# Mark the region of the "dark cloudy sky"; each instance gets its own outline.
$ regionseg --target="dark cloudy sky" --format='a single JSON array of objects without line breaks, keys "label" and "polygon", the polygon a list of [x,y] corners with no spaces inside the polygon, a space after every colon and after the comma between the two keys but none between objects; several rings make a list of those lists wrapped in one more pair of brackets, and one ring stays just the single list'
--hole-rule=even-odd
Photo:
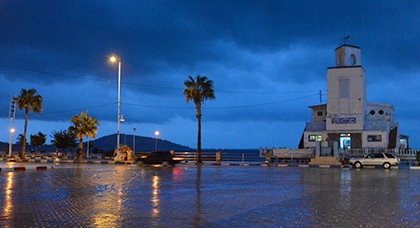
[{"label": "dark cloudy sky", "polygon": [[[342,1],[329,0],[301,1],[158,1],[74,0],[70,1],[2,0],[0,4],[0,44],[1,120],[0,141],[9,142],[9,128],[8,109],[11,94],[19,94],[21,88],[35,88],[43,98],[43,113],[29,116],[28,134],[40,132],[50,135],[53,130],[66,130],[73,115],[85,111],[100,122],[97,138],[117,132],[117,67],[107,60],[114,53],[122,59],[121,98],[121,110],[126,120],[121,126],[121,133],[132,135],[135,127],[137,135],[153,137],[156,130],[161,131],[160,138],[195,148],[197,127],[194,104],[187,104],[182,93],[184,80],[189,76],[204,75],[213,80],[217,100],[207,101],[203,104],[202,148],[297,147],[306,122],[310,121],[310,106],[326,101],[326,69],[335,65],[334,49],[343,43],[343,36],[350,35],[348,43],[362,48],[362,65],[366,71],[368,96],[368,102],[392,104],[395,108],[395,121],[400,122],[400,132],[410,136],[411,147],[420,148],[420,111],[418,107],[420,58],[420,3],[416,1],[378,1],[374,0]],[[18,134],[23,132],[24,111],[18,111],[17,118],[12,122]]]}]

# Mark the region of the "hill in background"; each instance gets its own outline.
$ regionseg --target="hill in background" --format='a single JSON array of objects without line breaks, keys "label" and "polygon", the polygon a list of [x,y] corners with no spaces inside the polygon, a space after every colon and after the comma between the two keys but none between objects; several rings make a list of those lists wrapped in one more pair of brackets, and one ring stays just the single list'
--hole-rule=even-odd
[{"label": "hill in background", "polygon": [[[105,136],[94,140],[89,140],[89,147],[90,151],[94,150],[95,148],[100,151],[111,151],[115,148],[117,139],[117,134]],[[156,147],[156,138],[147,137],[139,136],[135,136],[135,152],[147,152],[154,151]],[[178,151],[193,151],[193,149],[189,147],[174,143],[166,140],[158,139],[157,142],[157,150],[162,150],[167,151],[171,150]],[[134,140],[133,135],[125,134],[120,134],[120,144],[125,144],[132,148]],[[38,151],[43,151],[52,152],[57,150],[52,144],[47,144],[40,147],[39,146]],[[0,151],[8,152],[9,147],[9,143],[0,142]],[[13,151],[15,152],[20,150],[21,146],[13,143]],[[28,144],[27,147],[27,151],[35,150],[35,147]],[[84,150],[87,151],[87,143],[85,138],[84,146]]]},{"label": "hill in background", "polygon": [[[89,142],[89,148],[97,148],[105,151],[109,151],[115,149],[117,139],[117,135],[113,134],[96,139]],[[135,152],[147,152],[154,151],[156,147],[156,138],[147,137],[139,136],[135,136]],[[157,150],[163,150],[167,151],[171,150],[180,151],[190,151],[194,149],[165,140],[159,139],[157,141]],[[133,135],[125,134],[120,134],[120,144],[124,144],[132,148],[133,148],[133,144],[134,140]]]}]

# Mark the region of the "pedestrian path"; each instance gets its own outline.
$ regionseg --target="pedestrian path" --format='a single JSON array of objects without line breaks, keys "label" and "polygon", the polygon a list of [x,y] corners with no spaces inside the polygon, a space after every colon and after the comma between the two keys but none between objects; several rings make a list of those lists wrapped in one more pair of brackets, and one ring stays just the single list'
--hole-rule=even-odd
[{"label": "pedestrian path", "polygon": [[[201,166],[189,163],[173,167],[151,167],[134,164],[128,165],[75,163],[51,164],[24,163],[25,168],[40,166],[55,167],[50,171],[0,172],[0,185],[3,191],[0,195],[0,227],[243,227],[417,227],[420,222],[420,214],[418,203],[419,178],[406,169],[394,170],[372,169],[368,170],[311,168],[307,166],[285,168],[277,166],[252,165],[245,167],[237,165],[215,165],[206,162]],[[1,166],[14,167],[15,163],[0,162]],[[376,194],[367,194],[366,189]],[[64,167],[78,167],[66,169]]]}]

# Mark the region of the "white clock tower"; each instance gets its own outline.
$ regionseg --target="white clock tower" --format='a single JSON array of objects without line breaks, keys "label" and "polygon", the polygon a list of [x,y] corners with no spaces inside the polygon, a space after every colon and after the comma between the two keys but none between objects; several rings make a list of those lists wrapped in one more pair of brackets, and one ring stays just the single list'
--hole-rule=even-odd
[{"label": "white clock tower", "polygon": [[364,126],[364,115],[367,103],[365,71],[361,65],[361,51],[359,47],[344,44],[335,50],[336,56],[336,67],[329,67],[327,73],[327,113],[326,128],[328,131],[333,130],[363,130]]},{"label": "white clock tower", "polygon": [[318,105],[310,106],[312,113],[312,121],[307,123],[298,148],[317,148],[321,155],[337,155],[350,150],[354,151],[395,149],[402,148],[408,148],[408,136],[399,134],[398,122],[394,122],[394,107],[389,104],[367,102],[367,95],[365,71],[361,65],[361,48],[352,45],[344,44],[335,49],[336,65],[327,69],[327,103]]}]

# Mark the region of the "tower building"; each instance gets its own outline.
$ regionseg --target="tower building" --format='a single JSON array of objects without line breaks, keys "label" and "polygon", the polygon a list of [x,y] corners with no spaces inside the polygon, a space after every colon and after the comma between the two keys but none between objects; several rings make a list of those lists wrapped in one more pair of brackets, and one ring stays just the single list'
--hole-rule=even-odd
[{"label": "tower building", "polygon": [[313,148],[320,147],[325,155],[329,154],[334,155],[339,151],[345,149],[361,150],[370,149],[399,149],[408,147],[408,136],[399,135],[398,122],[394,122],[394,108],[391,104],[372,103],[367,101],[366,74],[361,62],[361,49],[356,46],[345,44],[335,49],[336,66],[327,68],[327,100],[326,104],[315,105],[310,107],[312,114],[312,121],[307,123],[299,146],[301,148]]}]

